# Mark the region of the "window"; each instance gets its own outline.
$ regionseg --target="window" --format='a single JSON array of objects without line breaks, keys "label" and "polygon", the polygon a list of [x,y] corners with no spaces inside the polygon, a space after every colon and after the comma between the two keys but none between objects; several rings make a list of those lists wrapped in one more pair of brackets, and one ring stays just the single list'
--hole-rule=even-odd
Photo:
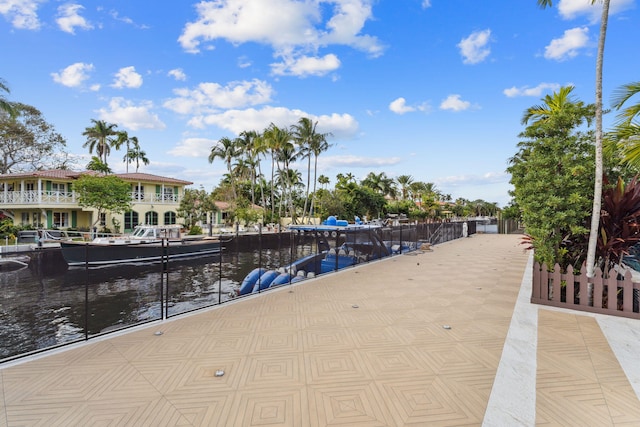
[{"label": "window", "polygon": [[144,186],[140,185],[136,185],[135,187],[134,185],[134,196],[135,200],[144,200]]},{"label": "window", "polygon": [[99,222],[100,226],[105,227],[106,225],[106,213],[101,213],[100,216],[100,220]]},{"label": "window", "polygon": [[64,193],[65,191],[65,185],[64,183],[60,183],[52,182],[51,189],[54,192]]},{"label": "window", "polygon": [[174,193],[173,188],[169,187],[164,187],[164,191],[163,198],[164,201],[173,201],[174,199]]},{"label": "window", "polygon": [[158,225],[158,213],[153,211],[150,211],[145,213],[145,224],[150,225]]},{"label": "window", "polygon": [[124,213],[124,229],[127,230],[133,230],[134,227],[139,223],[138,214],[137,212],[133,211],[129,211]]},{"label": "window", "polygon": [[170,211],[169,212],[165,212],[164,217],[164,225],[175,225],[176,223],[176,215],[174,212]]},{"label": "window", "polygon": [[53,212],[53,221],[52,225],[57,228],[68,227],[69,227],[69,216],[67,212]]},{"label": "window", "polygon": [[28,212],[23,212],[21,215],[21,224],[24,225],[28,225],[30,222],[30,216]]},{"label": "window", "polygon": [[33,191],[35,188],[35,184],[33,183],[26,183],[25,188],[26,191]]}]

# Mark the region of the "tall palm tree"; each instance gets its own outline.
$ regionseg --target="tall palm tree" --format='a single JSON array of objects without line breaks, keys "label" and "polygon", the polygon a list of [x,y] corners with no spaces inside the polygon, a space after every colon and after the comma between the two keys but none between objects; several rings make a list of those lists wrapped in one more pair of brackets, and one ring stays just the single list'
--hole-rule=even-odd
[{"label": "tall palm tree", "polygon": [[[603,154],[602,150],[603,144],[602,118],[603,114],[602,97],[603,63],[605,42],[607,31],[610,0],[601,0],[602,4],[602,10],[596,64],[596,73],[595,106],[596,110],[595,119],[596,123],[595,136],[595,173],[593,203],[591,223],[586,263],[587,271],[587,277],[592,278],[595,273],[595,258],[597,246],[602,200],[603,168]],[[552,6],[552,0],[537,0],[538,5],[544,9],[548,6]],[[597,0],[591,0],[591,5],[595,4]]]},{"label": "tall palm tree", "polygon": [[115,129],[118,125],[107,123],[102,120],[91,119],[93,126],[85,128],[85,131],[81,134],[87,138],[87,139],[83,146],[85,148],[89,147],[89,154],[93,153],[94,149],[99,159],[100,158],[107,166],[107,158],[110,152],[110,148],[112,140],[112,136],[116,135]]},{"label": "tall palm tree", "polygon": [[320,185],[324,187],[324,186],[329,184],[330,183],[330,179],[326,176],[324,175],[320,175],[319,177],[318,175],[317,181]]},{"label": "tall palm tree", "polygon": [[402,200],[406,200],[410,186],[413,181],[413,177],[410,175],[401,175],[396,178],[396,180],[401,188]]},{"label": "tall palm tree", "polygon": [[111,141],[111,146],[117,150],[118,150],[124,145],[126,146],[125,155],[123,156],[123,160],[126,165],[126,173],[128,173],[128,167],[130,162],[128,158],[128,154],[130,149],[130,141],[131,139],[126,131],[118,131],[116,134],[116,138]]},{"label": "tall palm tree", "polygon": [[141,161],[144,165],[148,165],[150,162],[146,156],[146,152],[141,149],[139,142],[137,137],[131,137],[130,140],[133,143],[131,147],[127,152],[126,157],[127,164],[135,161],[136,165],[136,172],[137,174]]},{"label": "tall palm tree", "polygon": [[235,139],[235,143],[238,154],[244,153],[244,165],[249,168],[248,170],[249,174],[248,179],[250,181],[251,203],[255,205],[255,191],[254,184],[256,181],[256,168],[259,167],[259,162],[256,148],[258,136],[257,131],[242,131],[239,137]]},{"label": "tall palm tree", "polygon": [[274,191],[274,176],[276,172],[276,167],[280,172],[280,164],[279,159],[281,151],[288,146],[292,146],[291,141],[291,134],[287,129],[281,128],[272,123],[263,133],[263,142],[266,148],[270,153],[272,162],[271,167],[271,212],[272,218],[275,214]]},{"label": "tall palm tree", "polygon": [[[300,146],[299,159],[307,159],[307,179],[305,201],[303,211],[303,223],[307,212],[307,207],[309,200],[311,176],[311,158],[313,154],[315,159],[314,168],[314,187],[313,191],[315,194],[315,188],[317,173],[317,158],[320,153],[327,150],[329,146],[326,139],[329,134],[318,133],[316,129],[318,122],[313,122],[309,117],[303,117],[298,120],[298,123],[291,127],[293,139]],[[310,216],[312,207],[310,205]]]},{"label": "tall palm tree", "polygon": [[238,154],[235,141],[227,137],[223,137],[213,146],[208,158],[209,163],[213,163],[216,158],[222,159],[226,164],[228,173],[231,179],[231,183],[234,199],[237,199],[237,194],[235,186],[235,180],[232,171],[232,162]]}]

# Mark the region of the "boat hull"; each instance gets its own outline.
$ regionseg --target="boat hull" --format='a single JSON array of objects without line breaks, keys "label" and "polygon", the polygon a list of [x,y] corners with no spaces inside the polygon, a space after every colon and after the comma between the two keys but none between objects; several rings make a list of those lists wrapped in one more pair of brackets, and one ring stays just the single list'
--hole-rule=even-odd
[{"label": "boat hull", "polygon": [[220,242],[216,240],[199,240],[197,241],[183,241],[164,243],[158,242],[148,243],[108,245],[79,242],[61,242],[62,255],[69,266],[96,266],[126,263],[155,262],[165,259],[176,259],[216,254],[220,252]]}]

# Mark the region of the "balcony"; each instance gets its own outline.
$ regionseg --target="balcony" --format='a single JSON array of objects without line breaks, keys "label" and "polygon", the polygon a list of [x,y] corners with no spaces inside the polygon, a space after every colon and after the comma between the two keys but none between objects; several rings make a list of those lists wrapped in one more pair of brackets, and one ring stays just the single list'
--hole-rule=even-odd
[{"label": "balcony", "polygon": [[[0,204],[7,208],[14,208],[18,205],[45,206],[77,206],[77,196],[75,192],[44,191],[31,190],[27,191],[10,191],[0,192]],[[179,204],[182,196],[175,194],[166,194],[148,193],[132,192],[131,197],[132,203],[165,204]]]}]

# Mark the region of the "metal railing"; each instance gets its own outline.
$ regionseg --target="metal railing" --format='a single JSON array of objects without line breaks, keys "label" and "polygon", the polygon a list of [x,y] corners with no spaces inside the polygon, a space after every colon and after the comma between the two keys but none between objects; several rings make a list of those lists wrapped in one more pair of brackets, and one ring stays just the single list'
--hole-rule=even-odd
[{"label": "metal railing", "polygon": [[[358,236],[342,234],[326,236],[318,231],[303,233],[282,231],[262,233],[261,229],[256,233],[239,234],[221,241],[220,253],[204,260],[175,261],[165,257],[158,262],[125,267],[93,268],[88,266],[71,269],[57,275],[64,274],[63,280],[58,280],[59,289],[48,284],[49,269],[59,268],[61,253],[55,250],[36,250],[27,254],[33,258],[28,268],[36,281],[34,300],[24,301],[25,307],[4,307],[19,316],[36,309],[30,316],[37,319],[43,326],[37,327],[38,331],[49,335],[38,337],[37,342],[27,343],[5,341],[3,345],[12,347],[7,354],[0,352],[0,363],[101,336],[114,332],[226,303],[235,298],[234,292],[240,285],[247,272],[256,267],[275,269],[289,264],[304,256],[317,252],[316,242],[320,238],[326,239],[330,249],[347,251],[358,243]],[[375,231],[390,250],[389,257],[397,256],[420,248],[422,243],[437,244],[462,237],[462,225],[458,223],[416,224],[387,227]],[[382,258],[384,254],[372,252],[361,257],[347,268]],[[62,316],[74,325],[67,327],[64,340],[60,340],[60,331],[54,325],[63,325]],[[0,276],[0,282],[11,280],[12,275]],[[45,294],[40,293],[41,286],[51,286]],[[343,267],[334,260],[333,271]],[[469,235],[474,233],[473,223],[469,223]],[[273,288],[259,289],[258,293],[273,291]],[[86,244],[87,259],[92,248]],[[247,267],[246,271],[238,270],[241,264]],[[159,247],[160,255],[164,254],[165,248]],[[11,334],[17,340],[21,334]],[[362,233],[373,233],[372,229]]]},{"label": "metal railing", "polygon": [[[27,190],[25,191],[0,191],[0,204],[25,205],[37,205],[41,204],[54,205],[68,205],[77,204],[77,194],[73,191],[68,192],[52,191],[48,191]],[[172,204],[179,204],[182,197],[178,194],[148,193],[134,192],[131,192],[131,201],[141,203]]]}]

